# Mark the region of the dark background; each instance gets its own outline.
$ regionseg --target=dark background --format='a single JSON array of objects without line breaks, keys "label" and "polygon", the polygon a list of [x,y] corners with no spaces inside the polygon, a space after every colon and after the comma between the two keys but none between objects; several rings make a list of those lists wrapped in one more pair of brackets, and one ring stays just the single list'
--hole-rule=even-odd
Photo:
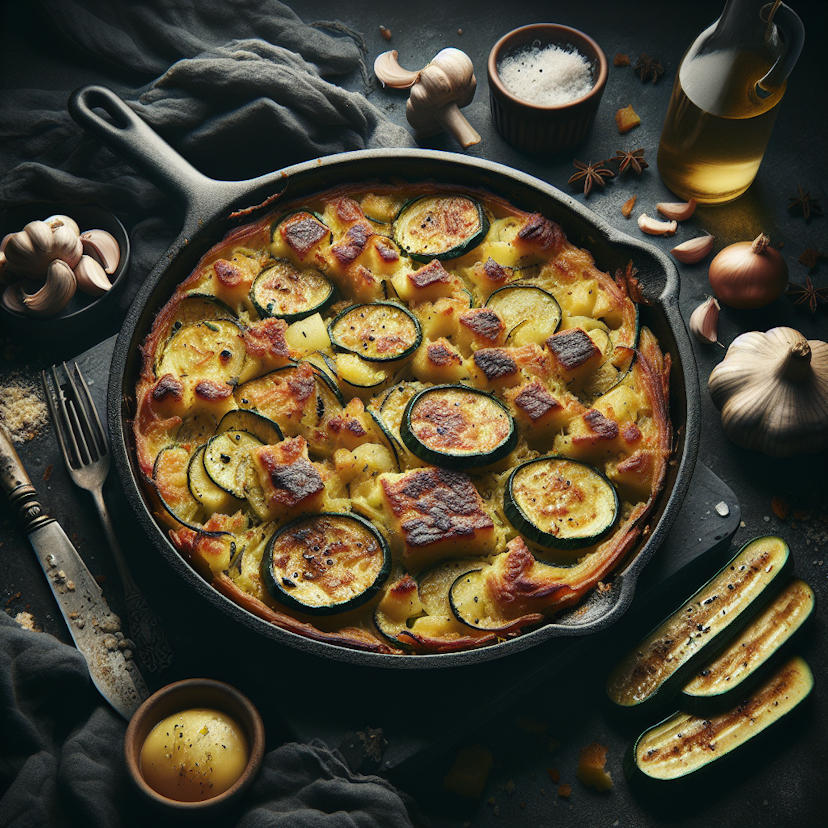
[{"label": "dark background", "polygon": [[[725,354],[724,348],[694,344],[702,393],[702,436],[698,460],[715,475],[709,489],[697,492],[702,511],[677,526],[666,549],[679,556],[683,542],[695,546],[693,517],[709,539],[704,501],[735,496],[732,552],[760,533],[782,534],[793,550],[796,572],[818,592],[818,617],[798,647],[815,672],[816,690],[804,709],[774,736],[688,793],[660,803],[631,791],[621,772],[622,754],[635,733],[606,714],[601,701],[603,676],[641,630],[658,622],[670,600],[679,601],[697,588],[703,567],[672,583],[670,594],[655,599],[644,590],[618,629],[565,653],[560,646],[533,653],[552,666],[534,681],[528,668],[501,660],[452,680],[414,680],[404,671],[377,679],[329,665],[311,664],[263,639],[247,640],[247,631],[227,628],[218,613],[197,604],[140,537],[129,531],[135,525],[113,479],[108,493],[129,558],[137,563],[135,576],[163,618],[177,652],[177,663],[155,685],[198,672],[232,681],[268,713],[270,745],[290,736],[318,735],[336,742],[345,730],[383,726],[393,751],[396,738],[407,745],[412,733],[431,731],[442,694],[450,693],[457,721],[456,743],[400,768],[393,781],[413,793],[436,826],[493,825],[695,826],[748,824],[765,828],[820,825],[828,804],[825,782],[828,612],[825,607],[828,542],[828,452],[779,461],[734,446],[724,435],[706,389],[708,375]],[[371,2],[347,5],[317,0],[293,6],[305,22],[337,19],[364,36],[368,68],[378,53],[394,47],[405,68],[420,69],[442,48],[453,45],[467,52],[475,64],[479,90],[464,113],[484,139],[466,153],[518,168],[569,192],[617,228],[640,238],[638,227],[620,214],[621,204],[636,193],[636,213],[675,199],[660,181],[654,159],[674,77],[684,50],[721,12],[721,2],[544,2],[405,5]],[[805,48],[791,78],[762,167],[750,191],[729,206],[700,207],[672,239],[647,238],[663,251],[706,230],[716,236],[715,250],[766,232],[787,258],[791,282],[828,287],[828,261],[823,257],[812,271],[797,260],[806,249],[828,252],[827,217],[815,215],[808,221],[786,209],[799,184],[827,204],[826,113],[828,3],[790,2],[806,26]],[[642,84],[628,68],[610,68],[607,86],[591,136],[570,154],[532,158],[508,146],[491,127],[485,67],[489,49],[506,31],[533,22],[557,22],[583,30],[599,43],[610,62],[618,51],[635,60],[642,51],[661,60],[667,72],[658,84]],[[37,25],[37,3],[0,4],[0,119],[4,89],[71,89],[100,81],[125,95],[143,82],[110,66],[90,63]],[[106,575],[111,604],[119,610],[117,582],[88,496],[73,489],[66,478],[49,431],[19,449],[47,508],[59,518],[95,573]],[[67,637],[35,562],[5,506],[0,506],[0,599],[9,613],[28,608],[47,632]],[[722,347],[744,332],[788,324],[811,338],[828,339],[828,304],[815,313],[784,296],[766,308],[750,312],[722,308],[719,333]],[[1,332],[0,381],[22,372],[29,377],[54,361],[75,356],[118,332],[120,320],[112,317],[95,330],[47,348]],[[640,177],[626,174],[588,197],[566,186],[574,158],[589,162],[641,147],[650,166]],[[475,742],[492,749],[495,762],[480,800],[466,800],[439,791],[457,748]],[[579,783],[574,773],[580,748],[595,740],[607,745],[614,789],[601,795]],[[685,319],[709,293],[706,263],[679,267],[682,283],[680,302]],[[365,86],[362,77],[351,77],[344,85],[364,93],[395,122],[405,126],[406,93]],[[309,683],[324,685],[336,713],[316,711],[291,689]],[[372,713],[336,708],[339,681],[355,685]],[[616,132],[614,111],[630,103],[643,124],[624,136]],[[99,349],[86,358],[101,395],[106,375],[106,352]],[[552,767],[574,788],[570,799],[559,798],[547,772]],[[459,149],[448,136],[437,136],[421,146],[452,151]],[[790,510],[784,519],[772,507],[773,498],[783,498]],[[709,571],[727,550],[719,546],[705,563]],[[390,42],[380,36],[380,25],[392,31]],[[281,167],[277,149],[272,168]]]}]

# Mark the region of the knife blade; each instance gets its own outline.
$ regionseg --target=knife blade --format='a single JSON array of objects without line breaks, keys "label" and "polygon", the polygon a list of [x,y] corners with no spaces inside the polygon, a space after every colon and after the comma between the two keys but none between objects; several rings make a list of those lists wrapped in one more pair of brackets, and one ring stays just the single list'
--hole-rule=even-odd
[{"label": "knife blade", "polygon": [[36,492],[5,429],[0,424],[0,483],[11,505],[17,512],[76,646],[86,660],[92,682],[113,708],[127,720],[150,694],[147,686],[136,664],[121,647],[121,623],[119,617],[111,611],[98,585],[63,529],[55,519],[47,515],[38,501]]}]

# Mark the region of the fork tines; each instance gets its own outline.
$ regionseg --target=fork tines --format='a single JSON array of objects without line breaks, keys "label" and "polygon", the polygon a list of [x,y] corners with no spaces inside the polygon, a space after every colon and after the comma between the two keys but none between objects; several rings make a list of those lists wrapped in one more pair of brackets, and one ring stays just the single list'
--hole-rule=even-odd
[{"label": "fork tines", "polygon": [[69,366],[63,361],[62,366],[63,382],[59,376],[57,366],[51,366],[51,386],[45,370],[42,376],[52,419],[64,458],[71,469],[80,468],[106,456],[108,451],[106,436],[88,386],[76,362]]}]

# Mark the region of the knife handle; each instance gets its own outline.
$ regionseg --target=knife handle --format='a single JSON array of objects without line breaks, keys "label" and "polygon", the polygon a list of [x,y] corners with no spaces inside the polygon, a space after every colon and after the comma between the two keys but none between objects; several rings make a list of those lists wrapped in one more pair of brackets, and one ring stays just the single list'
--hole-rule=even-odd
[{"label": "knife handle", "polygon": [[44,512],[30,479],[4,426],[0,425],[0,484],[12,508],[17,511],[26,532],[30,533],[36,529],[52,521]]}]

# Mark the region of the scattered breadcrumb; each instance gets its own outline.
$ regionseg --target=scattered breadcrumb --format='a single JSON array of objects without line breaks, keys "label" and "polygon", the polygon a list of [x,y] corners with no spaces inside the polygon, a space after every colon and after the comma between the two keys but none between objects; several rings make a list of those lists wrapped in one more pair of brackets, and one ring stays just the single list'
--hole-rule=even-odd
[{"label": "scattered breadcrumb", "polygon": [[630,218],[634,208],[637,198],[638,197],[634,195],[625,202],[621,209],[622,215],[626,218]]},{"label": "scattered breadcrumb", "polygon": [[784,520],[788,517],[790,510],[788,502],[783,498],[775,495],[772,499],[772,509],[774,513],[780,520]]},{"label": "scattered breadcrumb", "polygon": [[560,774],[558,768],[547,768],[547,773],[549,777],[552,782],[557,783],[560,781]]},{"label": "scattered breadcrumb", "polygon": [[630,59],[628,55],[623,53],[616,53],[613,59],[613,65],[617,67],[625,67],[630,65]]},{"label": "scattered breadcrumb", "polygon": [[557,792],[559,797],[565,798],[569,798],[572,792],[571,784],[567,783],[563,783],[558,787]]},{"label": "scattered breadcrumb", "polygon": [[807,249],[799,256],[798,261],[810,269],[816,268],[819,258],[823,255],[815,249]]},{"label": "scattered breadcrumb", "polygon": [[615,118],[619,133],[623,134],[640,125],[641,121],[639,116],[635,113],[631,104],[626,107],[617,110]]},{"label": "scattered breadcrumb", "polygon": [[18,613],[14,616],[14,620],[23,628],[33,632],[39,632],[41,631],[33,615],[28,612],[23,611]]},{"label": "scattered breadcrumb", "polygon": [[379,28],[380,33],[383,38],[388,41],[392,38],[392,34],[390,30],[386,27],[381,25]]},{"label": "scattered breadcrumb", "polygon": [[453,765],[444,778],[443,783],[443,789],[470,798],[477,798],[481,796],[493,763],[493,755],[490,750],[477,744],[462,749],[458,752]]},{"label": "scattered breadcrumb", "polygon": [[4,425],[14,443],[19,444],[35,438],[48,421],[48,408],[38,385],[29,379],[14,373],[0,389],[0,424]]},{"label": "scattered breadcrumb", "polygon": [[611,788],[613,784],[611,777],[605,768],[608,749],[597,742],[593,742],[582,749],[576,773],[577,777],[585,784],[601,791]]}]

